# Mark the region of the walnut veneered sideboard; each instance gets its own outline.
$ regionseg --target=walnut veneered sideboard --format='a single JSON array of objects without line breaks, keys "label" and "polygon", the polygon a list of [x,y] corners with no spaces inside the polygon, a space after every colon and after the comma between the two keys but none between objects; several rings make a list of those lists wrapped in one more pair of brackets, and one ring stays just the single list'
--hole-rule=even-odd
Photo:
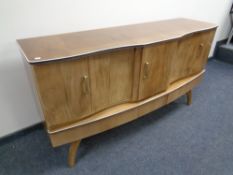
[{"label": "walnut veneered sideboard", "polygon": [[188,104],[191,104],[192,96],[191,90],[199,83],[202,78],[210,48],[216,29],[216,25],[209,23],[187,19],[180,18],[169,20],[131,25],[86,31],[39,37],[17,40],[23,55],[29,64],[26,64],[33,81],[33,86],[37,95],[51,142],[54,147],[65,144],[71,143],[68,160],[70,166],[74,166],[77,149],[81,139],[91,136],[129,122],[165,105],[186,94],[188,100]]}]

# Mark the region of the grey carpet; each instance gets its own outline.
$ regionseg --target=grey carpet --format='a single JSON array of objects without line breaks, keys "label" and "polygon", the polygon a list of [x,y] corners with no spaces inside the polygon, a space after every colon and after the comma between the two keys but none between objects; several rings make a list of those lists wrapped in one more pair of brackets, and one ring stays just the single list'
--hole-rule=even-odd
[{"label": "grey carpet", "polygon": [[48,137],[43,129],[38,129],[25,135],[0,145],[0,175],[30,175],[34,174],[53,175],[110,175],[170,175],[233,175],[233,65],[213,60],[207,64],[207,72],[204,79],[199,87],[195,88],[193,94],[193,104],[190,106],[186,106],[184,97],[169,105],[149,114],[142,118],[104,133],[85,139],[81,144],[78,153],[78,163],[74,168],[70,169],[66,164],[67,158],[67,146],[63,146],[58,148],[53,149],[50,144]]}]

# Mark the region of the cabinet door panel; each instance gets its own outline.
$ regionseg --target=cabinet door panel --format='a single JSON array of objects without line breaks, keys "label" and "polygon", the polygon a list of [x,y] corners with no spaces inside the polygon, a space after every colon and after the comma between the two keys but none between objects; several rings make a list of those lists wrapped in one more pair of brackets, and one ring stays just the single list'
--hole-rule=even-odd
[{"label": "cabinet door panel", "polygon": [[199,73],[204,69],[206,64],[211,47],[211,45],[215,32],[216,31],[209,31],[207,32],[203,32],[199,34],[197,46],[197,51],[196,55],[194,54],[196,57],[192,59],[192,60],[189,65],[190,67],[190,73],[191,75]]},{"label": "cabinet door panel", "polygon": [[207,60],[211,45],[212,40],[215,32],[213,31],[206,31],[208,32],[203,32],[183,37],[179,42],[177,56],[172,61],[172,66],[170,82],[171,83],[177,80],[196,74],[202,71],[203,70]]},{"label": "cabinet door panel", "polygon": [[91,56],[89,60],[90,77],[91,83],[91,92],[92,106],[93,112],[95,112],[105,108],[105,107],[109,106],[109,90],[110,66],[110,58],[109,54],[103,54],[99,55]]},{"label": "cabinet door panel", "polygon": [[139,98],[141,100],[149,97],[166,90],[168,86],[169,82],[170,67],[171,65],[170,63],[175,51],[177,46],[177,42],[175,41],[171,41],[167,42],[146,46],[143,50],[142,57],[141,72],[140,77]]},{"label": "cabinet door panel", "polygon": [[111,55],[110,66],[110,104],[113,105],[119,104],[124,102],[128,102],[131,101],[132,95],[134,71],[134,50],[132,49],[128,49],[122,51],[118,53],[114,53]]},{"label": "cabinet door panel", "polygon": [[46,123],[49,129],[52,129],[58,126],[70,123],[71,122],[76,121],[85,117],[91,113],[90,96],[88,69],[88,63],[86,58],[78,60],[59,62],[48,63],[40,64],[33,66],[35,75],[35,78],[43,111],[47,122]]},{"label": "cabinet door panel", "polygon": [[124,102],[128,102],[131,101],[132,93],[133,74],[134,66],[134,49],[125,49],[124,50],[105,53],[94,56],[91,56],[89,61],[90,69],[91,86],[93,111],[98,111],[114,105],[120,104]]}]

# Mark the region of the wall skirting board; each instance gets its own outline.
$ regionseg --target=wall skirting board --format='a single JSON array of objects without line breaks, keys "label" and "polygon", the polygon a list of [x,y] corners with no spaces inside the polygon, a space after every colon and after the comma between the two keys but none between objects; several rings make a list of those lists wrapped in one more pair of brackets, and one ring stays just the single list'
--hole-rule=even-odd
[{"label": "wall skirting board", "polygon": [[0,145],[2,145],[13,141],[17,139],[27,135],[28,134],[37,130],[43,129],[43,127],[44,127],[42,122],[37,124],[36,124],[23,129],[10,134],[2,137],[0,139]]},{"label": "wall skirting board", "polygon": [[216,54],[217,56],[219,46],[226,43],[227,42],[227,38],[225,39],[224,39],[217,41],[214,49],[213,56],[211,57],[216,57]]}]

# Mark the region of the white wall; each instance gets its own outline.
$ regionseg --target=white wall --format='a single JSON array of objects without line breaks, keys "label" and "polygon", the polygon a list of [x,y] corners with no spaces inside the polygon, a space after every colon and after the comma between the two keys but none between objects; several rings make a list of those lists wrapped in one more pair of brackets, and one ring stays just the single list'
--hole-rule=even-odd
[{"label": "white wall", "polygon": [[141,0],[100,0],[96,1],[90,0],[24,0],[17,1],[13,0],[0,0],[0,137],[4,136],[37,123],[41,121],[26,74],[15,40],[20,38],[76,31],[113,26],[149,21],[179,17],[185,17],[212,22],[218,24],[219,28],[214,41],[226,38],[229,31],[229,20],[228,13],[232,0]]}]

